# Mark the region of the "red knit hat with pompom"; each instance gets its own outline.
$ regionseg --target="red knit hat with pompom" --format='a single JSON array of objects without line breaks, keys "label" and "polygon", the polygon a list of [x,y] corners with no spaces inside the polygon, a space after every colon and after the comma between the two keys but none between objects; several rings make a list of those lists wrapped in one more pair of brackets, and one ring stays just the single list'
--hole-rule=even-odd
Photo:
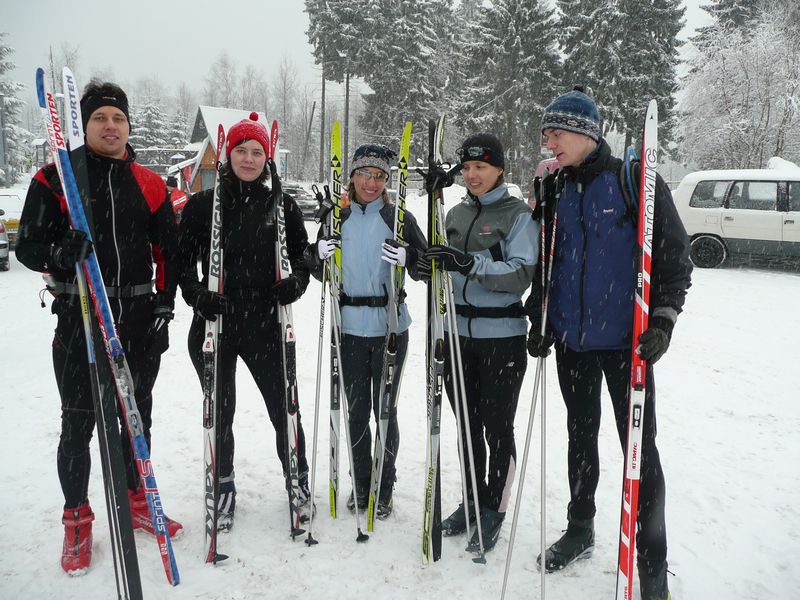
[{"label": "red knit hat with pompom", "polygon": [[262,123],[258,122],[258,113],[254,111],[250,113],[249,119],[244,119],[232,126],[228,132],[226,140],[226,156],[229,160],[232,149],[244,141],[253,139],[258,142],[263,148],[266,155],[269,156],[270,150],[270,145],[269,134],[266,128]]}]

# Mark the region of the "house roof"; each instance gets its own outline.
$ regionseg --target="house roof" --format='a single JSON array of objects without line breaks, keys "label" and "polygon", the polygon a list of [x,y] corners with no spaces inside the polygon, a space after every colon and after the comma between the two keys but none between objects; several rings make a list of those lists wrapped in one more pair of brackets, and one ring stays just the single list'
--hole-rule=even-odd
[{"label": "house roof", "polygon": [[[190,140],[191,144],[208,140],[212,147],[216,147],[216,133],[219,125],[221,123],[226,132],[236,123],[244,119],[247,119],[252,111],[208,106],[199,106],[196,116]],[[264,113],[258,111],[259,119],[268,129],[270,126]]]}]

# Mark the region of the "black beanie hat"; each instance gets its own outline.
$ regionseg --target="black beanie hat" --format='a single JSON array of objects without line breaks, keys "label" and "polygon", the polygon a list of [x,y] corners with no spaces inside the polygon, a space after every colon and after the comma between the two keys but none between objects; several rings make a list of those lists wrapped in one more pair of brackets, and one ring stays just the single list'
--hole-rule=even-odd
[{"label": "black beanie hat", "polygon": [[458,150],[457,154],[461,163],[471,160],[475,160],[484,162],[500,168],[505,168],[503,147],[501,142],[497,136],[491,133],[476,133],[468,137],[462,144]]},{"label": "black beanie hat", "polygon": [[80,100],[81,113],[83,126],[85,131],[88,122],[92,114],[98,109],[104,106],[113,106],[123,112],[128,122],[129,130],[131,128],[128,99],[124,91],[116,85],[104,85],[87,91]]}]

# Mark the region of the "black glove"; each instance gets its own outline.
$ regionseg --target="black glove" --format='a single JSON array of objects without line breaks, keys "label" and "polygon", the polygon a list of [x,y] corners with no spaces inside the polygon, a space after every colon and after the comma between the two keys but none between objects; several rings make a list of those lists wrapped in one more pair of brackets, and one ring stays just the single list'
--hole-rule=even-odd
[{"label": "black glove", "polygon": [[277,297],[278,301],[281,305],[285,305],[293,303],[301,297],[304,291],[304,287],[301,281],[297,276],[292,274],[286,278],[276,282],[272,287]]},{"label": "black glove", "polygon": [[51,252],[53,263],[58,267],[65,270],[72,269],[77,262],[85,259],[92,251],[92,243],[88,238],[85,232],[73,229],[68,229],[60,241],[53,245]]},{"label": "black glove", "polygon": [[425,181],[424,187],[427,193],[430,194],[437,189],[441,189],[452,186],[456,176],[462,169],[464,165],[458,164],[447,171],[439,164],[430,166],[428,170],[417,169],[417,172],[423,176]]},{"label": "black glove", "polygon": [[228,298],[221,294],[205,289],[200,289],[196,294],[192,305],[197,313],[204,319],[208,321],[216,321],[218,315],[226,314],[231,312],[231,306]]},{"label": "black glove", "polygon": [[456,271],[464,275],[468,275],[474,263],[474,257],[449,246],[439,245],[430,246],[423,258],[429,260],[435,260],[437,268],[448,271]]},{"label": "black glove", "polygon": [[417,260],[415,269],[416,271],[416,275],[420,281],[430,281],[432,277],[432,265],[430,260],[426,260],[424,254]]},{"label": "black glove", "polygon": [[661,317],[656,317],[651,319],[647,330],[640,334],[638,341],[640,345],[638,351],[640,356],[645,360],[651,364],[656,363],[665,353],[669,346],[671,338],[671,334],[674,324],[668,319]]},{"label": "black glove", "polygon": [[527,349],[530,356],[539,358],[543,358],[549,356],[551,352],[551,348],[555,340],[547,330],[544,336],[541,335],[540,327],[538,326],[532,326],[529,332],[527,342]]},{"label": "black glove", "polygon": [[153,320],[148,330],[146,347],[148,352],[152,355],[159,356],[165,352],[169,346],[168,324],[174,317],[173,307],[167,303],[162,303],[157,296],[156,305],[152,314]]}]

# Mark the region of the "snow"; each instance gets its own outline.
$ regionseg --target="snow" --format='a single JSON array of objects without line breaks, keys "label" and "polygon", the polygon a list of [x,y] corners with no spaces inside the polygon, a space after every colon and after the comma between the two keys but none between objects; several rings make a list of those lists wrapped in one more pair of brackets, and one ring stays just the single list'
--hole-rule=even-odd
[{"label": "snow", "polygon": [[[659,447],[667,478],[667,516],[672,595],[675,599],[790,599],[800,588],[796,552],[800,543],[800,514],[796,506],[800,485],[800,411],[793,363],[800,320],[796,306],[800,291],[800,275],[786,272],[747,268],[697,271],[669,352],[657,366]],[[173,591],[166,582],[155,541],[136,533],[145,598],[207,598],[234,600],[264,597],[340,598],[373,595],[380,598],[499,598],[510,530],[510,515],[486,567],[471,562],[463,537],[443,539],[443,559],[431,567],[420,564],[420,540],[425,438],[424,331],[425,286],[411,282],[407,302],[415,320],[399,406],[401,439],[394,516],[378,525],[367,544],[356,544],[355,521],[340,499],[340,519],[330,519],[327,504],[328,410],[321,408],[317,455],[315,547],[289,539],[286,497],[266,411],[246,368],[239,367],[236,472],[239,492],[236,527],[219,539],[220,550],[232,558],[214,567],[203,564],[201,392],[185,348],[191,312],[179,298],[171,333],[172,344],[164,357],[154,396],[153,461],[167,514],[183,522],[186,531],[173,542],[183,583]],[[0,420],[3,424],[2,511],[0,526],[7,540],[0,563],[0,598],[106,599],[114,595],[114,577],[96,446],[89,494],[95,513],[93,563],[85,577],[69,578],[59,568],[62,499],[54,463],[59,431],[59,403],[49,351],[56,318],[38,307],[41,278],[12,258],[11,271],[0,274],[0,300],[5,346],[0,358],[3,387]],[[615,585],[622,460],[606,397],[606,415],[601,432],[602,475],[597,495],[597,544],[594,557],[546,577],[548,597],[566,600],[612,596]],[[507,598],[539,598],[539,575],[535,568],[540,536],[539,413],[538,408]],[[564,528],[567,498],[565,416],[552,359],[547,366],[547,540],[552,543]],[[315,364],[320,288],[314,280],[294,309],[299,349],[299,388],[310,456],[313,431]],[[445,406],[442,421],[443,513],[448,514],[459,502],[460,488],[453,416]],[[520,461],[528,418],[535,363],[530,361],[517,416],[517,444]],[[408,207],[424,223],[423,200],[411,196]],[[350,492],[345,456],[341,457],[342,496]]]}]

